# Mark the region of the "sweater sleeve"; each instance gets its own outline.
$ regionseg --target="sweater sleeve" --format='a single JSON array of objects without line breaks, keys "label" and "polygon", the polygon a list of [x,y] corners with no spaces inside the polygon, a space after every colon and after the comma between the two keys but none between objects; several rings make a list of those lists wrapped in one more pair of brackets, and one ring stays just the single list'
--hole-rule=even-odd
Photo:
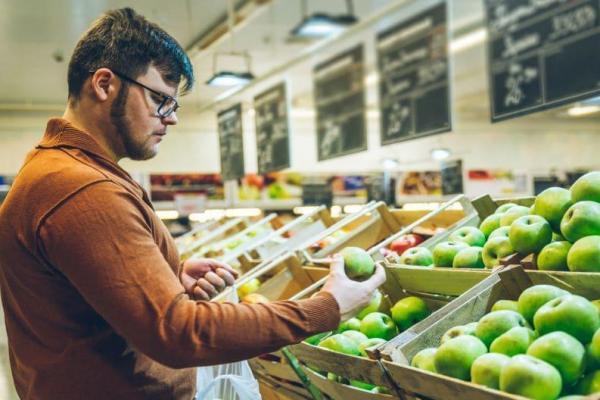
[{"label": "sweater sleeve", "polygon": [[139,350],[162,364],[175,368],[224,363],[245,359],[297,342],[315,333],[334,329],[340,321],[339,308],[334,298],[328,294],[297,302],[281,301],[264,304],[240,304],[193,301],[185,294],[185,290],[156,245],[152,232],[152,219],[147,210],[133,195],[111,182],[100,182],[86,188],[71,196],[43,220],[38,230],[38,248],[46,262],[63,274],[85,299],[118,333]]}]

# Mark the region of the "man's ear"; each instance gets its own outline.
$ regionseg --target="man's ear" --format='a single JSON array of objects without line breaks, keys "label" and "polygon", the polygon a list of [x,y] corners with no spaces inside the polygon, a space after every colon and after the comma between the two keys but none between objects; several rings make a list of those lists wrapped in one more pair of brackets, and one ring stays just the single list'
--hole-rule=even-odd
[{"label": "man's ear", "polygon": [[107,68],[100,68],[93,73],[90,82],[92,93],[90,94],[98,100],[103,102],[108,100],[112,94],[116,92],[120,83],[113,72]]}]

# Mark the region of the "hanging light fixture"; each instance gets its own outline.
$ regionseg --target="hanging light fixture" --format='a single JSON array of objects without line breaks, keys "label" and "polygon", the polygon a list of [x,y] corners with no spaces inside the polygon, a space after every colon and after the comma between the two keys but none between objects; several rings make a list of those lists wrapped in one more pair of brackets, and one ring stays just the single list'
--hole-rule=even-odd
[{"label": "hanging light fixture", "polygon": [[346,0],[347,8],[347,14],[339,15],[334,15],[323,13],[314,13],[308,17],[306,0],[302,0],[302,11],[303,19],[291,32],[292,36],[300,38],[322,38],[342,32],[345,29],[358,21],[353,12],[353,0]]},{"label": "hanging light fixture", "polygon": [[[234,0],[228,0],[228,32],[230,36],[230,52],[217,52],[213,54],[213,75],[206,83],[207,85],[225,87],[245,85],[252,81],[255,77],[251,72],[251,56],[246,52],[238,52],[234,51],[234,34],[233,30],[235,17]],[[236,71],[218,70],[218,60],[219,56],[226,56],[240,58],[244,59],[246,71]]]}]

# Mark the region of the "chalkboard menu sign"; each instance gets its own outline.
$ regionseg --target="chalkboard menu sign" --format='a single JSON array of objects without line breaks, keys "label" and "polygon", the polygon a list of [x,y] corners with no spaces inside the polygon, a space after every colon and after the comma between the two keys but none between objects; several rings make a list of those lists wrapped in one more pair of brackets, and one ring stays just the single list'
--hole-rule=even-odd
[{"label": "chalkboard menu sign", "polygon": [[254,99],[255,118],[257,145],[257,156],[258,174],[264,174],[286,168],[290,167],[290,159],[289,136],[287,113],[286,91],[285,84],[281,83],[257,96]]},{"label": "chalkboard menu sign", "polygon": [[488,30],[488,58],[492,120],[494,122],[553,107],[600,94],[600,1],[594,0],[484,0]]},{"label": "chalkboard menu sign", "polygon": [[367,149],[367,142],[365,118],[365,103],[363,65],[363,47],[360,45],[316,66],[314,72],[315,88],[314,92],[317,117],[317,128],[318,160],[321,161],[361,151]]},{"label": "chalkboard menu sign", "polygon": [[451,130],[449,91],[449,70],[447,52],[447,37],[446,4],[442,3],[402,22],[385,31],[378,34],[377,39],[378,67],[380,76],[381,144],[387,144]]},{"label": "chalkboard menu sign", "polygon": [[333,202],[333,193],[332,186],[330,181],[312,181],[314,182],[304,183],[303,181],[302,188],[302,204],[308,206],[317,206],[324,205],[330,208]]},{"label": "chalkboard menu sign", "polygon": [[442,163],[441,171],[442,189],[442,194],[447,195],[455,194],[459,194],[464,192],[463,183],[463,179],[462,160],[454,160]]},{"label": "chalkboard menu sign", "polygon": [[244,175],[243,135],[242,122],[242,108],[240,103],[219,113],[218,114],[218,128],[220,149],[221,169],[221,174],[224,181],[233,180],[240,178]]}]

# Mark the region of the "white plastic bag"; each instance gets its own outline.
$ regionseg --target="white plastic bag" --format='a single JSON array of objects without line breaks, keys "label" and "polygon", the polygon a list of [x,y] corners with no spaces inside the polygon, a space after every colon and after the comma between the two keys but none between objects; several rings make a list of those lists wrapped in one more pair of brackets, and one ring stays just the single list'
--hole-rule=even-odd
[{"label": "white plastic bag", "polygon": [[[247,361],[235,362],[237,363],[224,364],[197,368],[197,389],[196,400],[261,400],[258,382],[254,377]],[[237,291],[234,285],[229,292],[229,301],[238,302]]]}]

